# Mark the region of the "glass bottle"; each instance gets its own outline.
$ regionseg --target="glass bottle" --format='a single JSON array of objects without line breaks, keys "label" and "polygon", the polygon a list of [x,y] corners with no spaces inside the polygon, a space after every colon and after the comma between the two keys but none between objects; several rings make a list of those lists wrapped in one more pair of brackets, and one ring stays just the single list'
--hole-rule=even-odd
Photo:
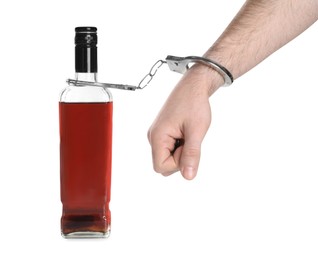
[{"label": "glass bottle", "polygon": [[[80,84],[76,84],[65,88],[61,94],[59,104],[60,136],[60,186],[62,207],[61,228],[62,236],[66,238],[77,238],[106,237],[110,234],[111,214],[109,208],[111,189],[112,135],[112,96],[109,90],[104,87]],[[75,80],[97,82],[97,27],[77,27],[75,39]]]}]

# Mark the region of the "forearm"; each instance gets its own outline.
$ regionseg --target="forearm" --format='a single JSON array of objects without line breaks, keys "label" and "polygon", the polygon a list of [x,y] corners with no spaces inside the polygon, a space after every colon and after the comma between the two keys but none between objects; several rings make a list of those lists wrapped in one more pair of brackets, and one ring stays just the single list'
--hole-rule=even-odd
[{"label": "forearm", "polygon": [[[169,175],[179,170],[186,179],[193,179],[197,173],[200,157],[201,143],[209,127],[211,120],[211,113],[209,98],[217,88],[223,84],[223,79],[219,73],[205,65],[197,63],[188,70],[174,89],[148,132],[148,136],[152,149],[154,169],[164,175]],[[207,52],[204,56],[217,62],[227,68],[232,74],[235,79],[254,67],[272,53],[294,38],[317,20],[318,12],[318,0],[248,0],[224,32],[216,42]],[[183,140],[182,145],[176,148],[176,140]]]},{"label": "forearm", "polygon": [[[239,12],[213,46],[208,50],[204,56],[216,61],[226,67],[233,75],[235,79],[239,77],[251,69],[271,54],[303,32],[318,19],[318,0],[247,0]],[[212,86],[211,94],[215,91],[218,86]]]}]

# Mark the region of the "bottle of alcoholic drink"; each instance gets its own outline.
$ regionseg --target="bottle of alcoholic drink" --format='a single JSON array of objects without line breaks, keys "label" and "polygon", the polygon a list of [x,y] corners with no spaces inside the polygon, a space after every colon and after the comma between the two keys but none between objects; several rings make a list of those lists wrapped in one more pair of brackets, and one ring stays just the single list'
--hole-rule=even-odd
[{"label": "bottle of alcoholic drink", "polygon": [[[112,96],[109,90],[104,87],[81,84],[75,84],[65,88],[61,94],[59,104],[60,136],[60,182],[61,200],[63,207],[61,221],[61,232],[63,237],[70,238],[108,237],[110,231],[111,217],[109,206],[111,191],[112,134]],[[77,27],[75,39],[75,81],[97,82],[97,27]]]}]

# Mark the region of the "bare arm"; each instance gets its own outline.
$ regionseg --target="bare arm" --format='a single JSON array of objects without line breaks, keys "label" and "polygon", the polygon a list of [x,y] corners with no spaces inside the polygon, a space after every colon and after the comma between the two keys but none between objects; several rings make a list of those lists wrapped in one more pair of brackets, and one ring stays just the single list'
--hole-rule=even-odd
[{"label": "bare arm", "polygon": [[[200,147],[211,121],[211,113],[209,101],[209,97],[223,84],[223,80],[217,72],[203,65],[195,65],[184,75],[171,94],[148,132],[149,141],[152,147],[153,164],[156,171],[165,175],[169,175],[179,170],[186,179],[193,179],[196,175],[198,169],[200,157]],[[224,66],[237,78],[245,73],[278,49],[300,34],[318,19],[318,0],[247,0],[236,16],[224,32],[204,56],[216,61]],[[185,144],[172,153],[176,139],[183,139]]]},{"label": "bare arm", "polygon": [[303,32],[318,19],[318,0],[247,0],[239,12],[217,41],[207,52],[204,56],[217,60],[231,71],[234,77],[237,78],[242,75],[255,66],[271,54]]}]

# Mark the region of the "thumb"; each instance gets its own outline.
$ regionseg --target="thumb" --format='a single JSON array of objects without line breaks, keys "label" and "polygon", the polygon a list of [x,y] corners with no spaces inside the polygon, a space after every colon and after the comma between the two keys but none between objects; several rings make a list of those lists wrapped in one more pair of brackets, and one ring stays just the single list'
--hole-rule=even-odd
[{"label": "thumb", "polygon": [[182,150],[182,152],[180,160],[180,167],[181,173],[185,179],[191,180],[194,179],[197,173],[200,159],[202,138],[201,138],[197,136],[191,136],[187,138],[186,137]]}]

